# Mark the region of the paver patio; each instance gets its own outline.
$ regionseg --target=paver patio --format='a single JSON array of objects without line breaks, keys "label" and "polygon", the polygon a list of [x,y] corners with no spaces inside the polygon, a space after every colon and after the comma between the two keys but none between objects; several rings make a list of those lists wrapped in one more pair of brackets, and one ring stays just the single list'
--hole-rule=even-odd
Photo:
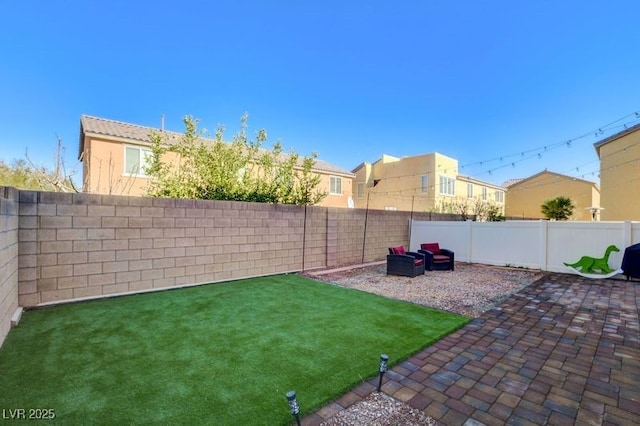
[{"label": "paver patio", "polygon": [[[592,280],[573,275],[552,273],[545,276],[472,321],[464,327],[398,365],[386,373],[382,391],[426,413],[444,425],[627,425],[640,424],[640,326],[639,322],[640,282],[616,279]],[[304,426],[316,425],[375,391],[378,381],[374,378],[362,384],[303,420]]]}]

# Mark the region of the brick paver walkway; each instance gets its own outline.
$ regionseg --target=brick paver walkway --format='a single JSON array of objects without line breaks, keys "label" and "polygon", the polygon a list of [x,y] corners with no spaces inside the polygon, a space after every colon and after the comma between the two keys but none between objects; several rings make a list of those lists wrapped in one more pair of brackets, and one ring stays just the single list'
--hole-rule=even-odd
[{"label": "brick paver walkway", "polygon": [[[640,327],[639,323],[640,283],[620,280],[592,280],[568,274],[549,274],[460,329],[387,372],[382,391],[426,413],[445,425],[640,425]],[[316,425],[374,391],[378,383],[375,377],[303,420],[305,426]]]}]

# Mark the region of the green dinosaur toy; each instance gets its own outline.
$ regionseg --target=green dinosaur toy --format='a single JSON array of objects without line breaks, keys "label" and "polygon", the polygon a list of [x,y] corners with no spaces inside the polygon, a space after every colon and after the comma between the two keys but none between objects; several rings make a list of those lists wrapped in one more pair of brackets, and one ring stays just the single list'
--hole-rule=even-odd
[{"label": "green dinosaur toy", "polygon": [[595,273],[595,270],[599,270],[601,274],[608,274],[615,271],[608,266],[608,260],[611,252],[620,252],[619,248],[614,245],[607,246],[607,248],[603,257],[601,258],[595,258],[588,256],[582,256],[579,261],[572,264],[564,263],[564,265],[577,269],[580,266],[580,272],[588,274]]}]

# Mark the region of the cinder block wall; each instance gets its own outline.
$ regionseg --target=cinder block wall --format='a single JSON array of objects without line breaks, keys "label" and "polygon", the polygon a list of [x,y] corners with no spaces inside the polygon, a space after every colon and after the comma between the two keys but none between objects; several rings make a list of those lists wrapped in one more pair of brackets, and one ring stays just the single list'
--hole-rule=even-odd
[{"label": "cinder block wall", "polygon": [[303,259],[304,263],[303,270],[325,267],[327,264],[327,234],[328,208],[324,207],[317,207],[307,206],[305,214],[305,208],[302,206],[304,219],[303,224],[303,232],[304,246]]},{"label": "cinder block wall", "polygon": [[8,202],[19,211],[19,221],[14,215],[6,233],[8,239],[18,223],[19,243],[5,243],[6,249],[18,252],[18,305],[28,307],[50,303],[188,285],[338,266],[385,259],[388,246],[400,244],[409,245],[409,218],[429,220],[431,215],[402,212],[296,206],[224,201],[184,200],[85,194],[72,194],[13,190],[17,201]]},{"label": "cinder block wall", "polygon": [[18,227],[19,223],[18,218],[18,191],[12,188],[6,188],[0,187],[0,346],[2,346],[11,326],[11,319],[18,306],[18,268],[19,264],[18,249],[18,240],[19,236]]},{"label": "cinder block wall", "polygon": [[[305,207],[222,201],[183,200],[20,191],[20,305],[26,307],[50,302],[148,290],[302,270],[302,253]],[[322,266],[324,241],[315,237],[304,242],[309,251],[306,268]],[[317,221],[322,215],[320,211],[311,211],[307,232],[321,235],[326,225]]]}]

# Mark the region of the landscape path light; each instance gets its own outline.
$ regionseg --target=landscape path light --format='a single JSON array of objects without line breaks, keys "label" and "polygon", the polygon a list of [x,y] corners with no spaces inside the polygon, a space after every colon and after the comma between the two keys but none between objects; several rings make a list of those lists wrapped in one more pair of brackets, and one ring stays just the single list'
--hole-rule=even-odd
[{"label": "landscape path light", "polygon": [[297,425],[300,426],[301,424],[299,415],[300,411],[295,390],[290,390],[292,391],[287,392],[286,396],[291,414],[295,417]]},{"label": "landscape path light", "polygon": [[377,390],[379,393],[381,390],[382,382],[384,374],[387,370],[388,366],[388,359],[389,359],[388,355],[384,354],[382,354],[380,358],[379,369],[379,382]]}]

